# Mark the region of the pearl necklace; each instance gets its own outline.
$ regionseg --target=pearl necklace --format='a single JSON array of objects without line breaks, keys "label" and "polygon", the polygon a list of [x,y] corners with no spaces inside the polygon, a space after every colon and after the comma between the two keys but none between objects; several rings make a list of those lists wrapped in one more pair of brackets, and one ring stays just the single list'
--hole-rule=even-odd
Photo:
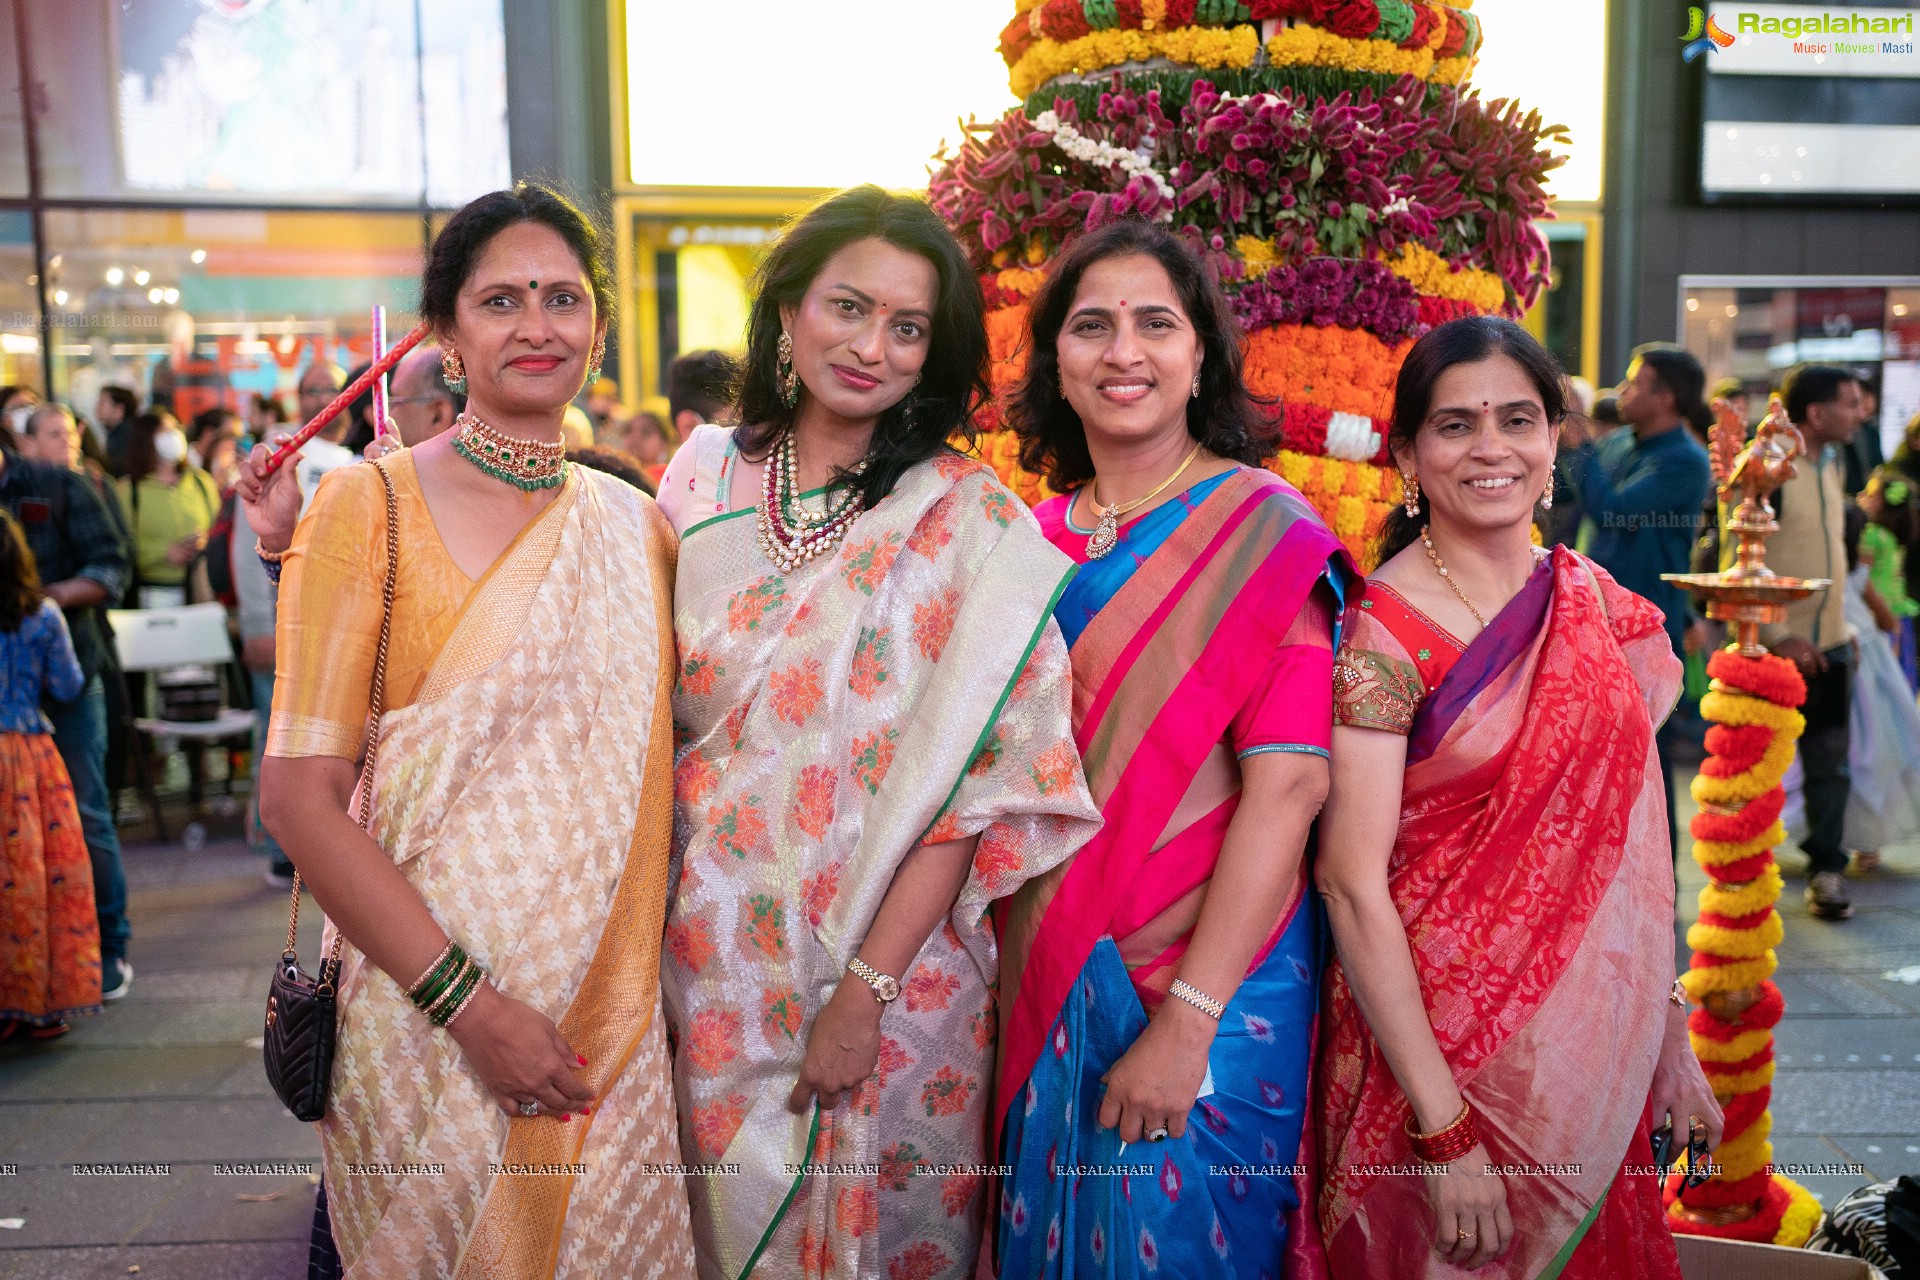
[{"label": "pearl necklace", "polygon": [[451,445],[454,451],[488,475],[528,492],[555,487],[564,482],[567,465],[565,442],[529,440],[508,435],[465,412],[456,419]]},{"label": "pearl necklace", "polygon": [[[847,486],[820,514],[806,511],[796,493],[798,466],[792,431],[788,430],[768,459],[762,482],[762,499],[758,513],[758,539],[761,549],[782,573],[791,573],[838,545],[861,513],[859,490]],[[866,469],[864,459],[851,470],[856,476]]]},{"label": "pearl necklace", "polygon": [[1430,526],[1422,526],[1421,537],[1427,555],[1439,574],[1447,583],[1483,629],[1487,626],[1486,620],[1460,587],[1451,577],[1430,539]]}]

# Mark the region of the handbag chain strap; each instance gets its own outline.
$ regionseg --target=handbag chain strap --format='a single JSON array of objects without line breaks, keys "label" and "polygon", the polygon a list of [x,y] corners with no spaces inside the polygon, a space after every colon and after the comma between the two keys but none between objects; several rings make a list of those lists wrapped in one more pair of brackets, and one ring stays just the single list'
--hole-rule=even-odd
[{"label": "handbag chain strap", "polygon": [[[380,743],[398,559],[398,512],[396,491],[386,468],[377,461],[371,464],[379,475],[385,491],[387,560],[382,591],[382,617],[370,694],[370,710],[363,754],[363,765],[359,782],[356,821],[363,829],[370,830],[371,792]],[[303,881],[296,866],[291,893],[286,955],[297,955],[297,931]],[[327,951],[317,976],[320,990],[330,993],[333,973],[337,970],[342,939],[337,929],[331,948]]]}]

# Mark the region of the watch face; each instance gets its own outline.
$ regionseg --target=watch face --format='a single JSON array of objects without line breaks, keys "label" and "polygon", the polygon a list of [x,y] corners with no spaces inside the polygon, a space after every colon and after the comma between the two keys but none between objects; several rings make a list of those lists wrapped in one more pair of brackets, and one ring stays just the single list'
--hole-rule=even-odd
[{"label": "watch face", "polygon": [[878,991],[885,1001],[890,1002],[898,998],[901,990],[899,981],[890,976],[883,976],[877,986]]}]

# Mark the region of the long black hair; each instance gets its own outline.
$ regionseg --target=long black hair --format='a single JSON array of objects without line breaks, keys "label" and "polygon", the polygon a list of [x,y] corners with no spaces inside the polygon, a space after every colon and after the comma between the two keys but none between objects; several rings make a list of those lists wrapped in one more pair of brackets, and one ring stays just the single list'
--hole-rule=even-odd
[{"label": "long black hair", "polygon": [[1138,255],[1153,258],[1165,271],[1202,344],[1199,394],[1187,402],[1187,429],[1192,438],[1219,456],[1256,467],[1276,450],[1277,432],[1272,416],[1261,412],[1243,385],[1242,333],[1227,301],[1199,253],[1165,226],[1127,216],[1078,237],[1067,245],[1032,304],[1029,323],[1031,341],[1025,378],[1014,391],[1007,415],[1020,439],[1020,466],[1045,476],[1054,490],[1066,492],[1092,479],[1094,471],[1082,422],[1060,390],[1057,340],[1085,272],[1100,261]]},{"label": "long black hair", "polygon": [[25,620],[41,607],[44,595],[34,556],[29,548],[23,529],[10,512],[0,507],[0,632],[16,632]]},{"label": "long black hair", "polygon": [[[1557,359],[1520,325],[1499,316],[1476,316],[1457,319],[1436,327],[1417,341],[1405,357],[1398,373],[1388,445],[1395,458],[1411,451],[1418,432],[1431,408],[1433,390],[1442,374],[1454,366],[1506,355],[1524,370],[1538,393],[1550,424],[1556,426],[1565,417],[1564,372]],[[1375,563],[1382,564],[1416,540],[1430,517],[1429,499],[1423,489],[1414,515],[1409,515],[1402,504],[1395,504],[1379,536]]]},{"label": "long black hair", "polygon": [[520,181],[510,190],[499,190],[477,197],[452,215],[433,241],[421,281],[420,315],[440,336],[452,333],[459,293],[472,274],[482,253],[495,236],[512,225],[534,222],[552,229],[567,243],[579,261],[593,295],[596,323],[611,324],[615,312],[617,292],[607,250],[608,238],[590,216],[558,190],[538,182]]},{"label": "long black hair", "polygon": [[762,458],[796,419],[798,406],[789,407],[781,397],[777,365],[783,306],[799,306],[828,260],[848,245],[871,237],[923,258],[935,268],[938,284],[926,361],[915,389],[880,415],[870,439],[865,469],[858,477],[842,472],[831,483],[856,489],[864,509],[884,499],[907,469],[940,454],[952,437],[973,440],[972,413],[989,395],[986,373],[988,350],[982,294],[965,254],[946,225],[922,197],[864,184],[829,196],[788,225],[756,273],[746,352],[733,395],[738,423],[734,438],[745,457]]}]

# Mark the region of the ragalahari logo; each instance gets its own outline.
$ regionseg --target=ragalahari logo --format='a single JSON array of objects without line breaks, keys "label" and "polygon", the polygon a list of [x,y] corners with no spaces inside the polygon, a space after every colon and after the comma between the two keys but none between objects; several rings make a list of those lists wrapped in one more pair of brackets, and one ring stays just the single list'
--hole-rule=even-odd
[{"label": "ragalahari logo", "polygon": [[1690,7],[1688,29],[1681,39],[1685,42],[1683,49],[1683,58],[1689,64],[1704,54],[1729,47],[1734,43],[1734,37],[1719,26],[1711,13],[1699,7]]}]

